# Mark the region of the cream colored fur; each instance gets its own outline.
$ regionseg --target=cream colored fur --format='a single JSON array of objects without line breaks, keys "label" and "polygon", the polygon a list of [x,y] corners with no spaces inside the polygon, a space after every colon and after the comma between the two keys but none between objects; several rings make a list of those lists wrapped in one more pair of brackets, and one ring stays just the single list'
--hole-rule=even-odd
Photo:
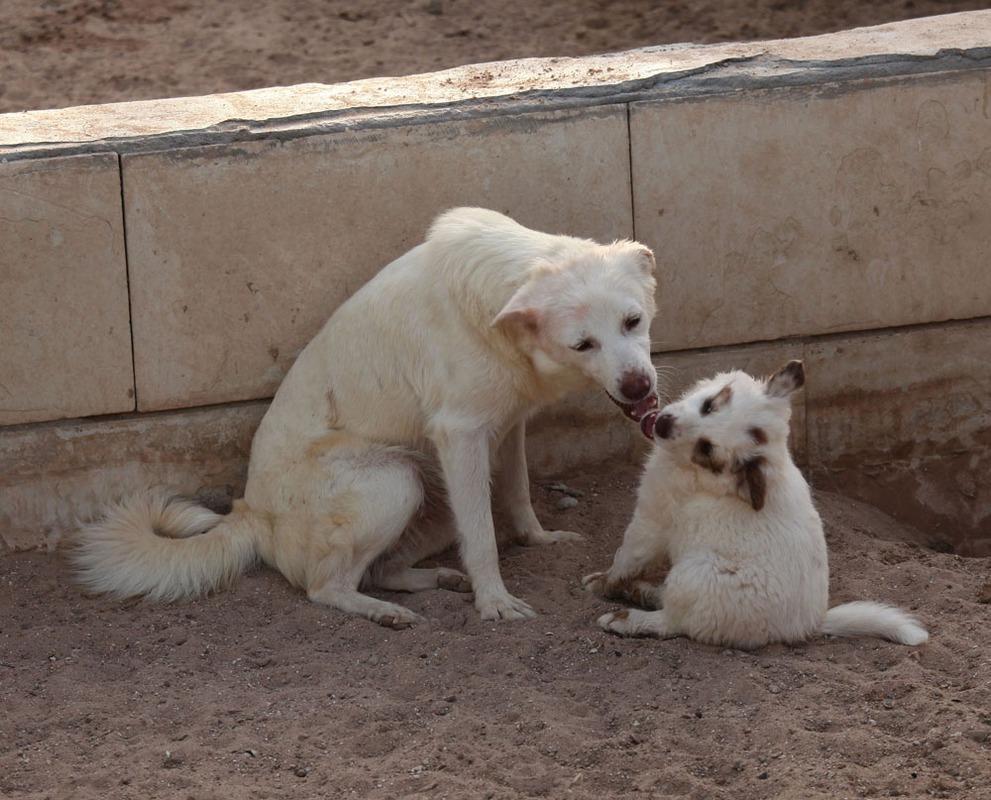
[{"label": "cream colored fur", "polygon": [[[440,215],[424,242],[393,262],[340,307],[299,356],[276,395],[254,438],[245,495],[225,518],[161,495],[128,498],[110,509],[105,519],[81,529],[74,538],[73,557],[81,583],[93,591],[166,600],[220,588],[257,558],[278,569],[313,600],[399,628],[420,619],[403,606],[369,596],[361,588],[413,591],[439,587],[474,591],[476,607],[484,619],[519,619],[535,613],[527,603],[509,594],[500,575],[489,485],[496,468],[495,498],[505,507],[516,542],[542,544],[577,538],[575,533],[543,530],[531,507],[524,447],[525,418],[571,391],[598,384],[618,400],[635,401],[655,390],[656,379],[649,355],[649,324],[654,311],[654,259],[648,247],[625,240],[608,244],[532,231],[491,210],[462,208]],[[457,541],[467,576],[452,569],[417,569],[415,563]]]},{"label": "cream colored fur", "polygon": [[[790,457],[787,444],[791,394],[805,383],[802,362],[792,361],[764,382],[737,371],[702,381],[661,412],[655,424],[655,446],[644,471],[634,514],[609,570],[584,577],[585,587],[605,597],[620,597],[658,610],[625,609],[603,615],[598,622],[604,629],[625,635],[684,636],[712,644],[748,649],[774,642],[800,642],[820,633],[844,636],[878,636],[911,646],[927,642],[927,633],[916,621],[898,609],[871,602],[852,602],[827,610],[829,577],[825,536],[807,484]],[[671,567],[661,587],[640,579],[646,569],[665,562]]]}]

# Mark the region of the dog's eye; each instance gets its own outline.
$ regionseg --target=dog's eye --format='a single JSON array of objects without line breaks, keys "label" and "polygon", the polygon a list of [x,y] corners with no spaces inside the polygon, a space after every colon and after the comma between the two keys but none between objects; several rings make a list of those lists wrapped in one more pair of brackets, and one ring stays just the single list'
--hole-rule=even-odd
[{"label": "dog's eye", "polygon": [[714,398],[708,398],[702,403],[700,411],[702,416],[706,416],[710,414],[713,410]]},{"label": "dog's eye", "polygon": [[624,321],[624,329],[628,332],[635,330],[639,326],[642,319],[641,315],[634,314],[627,317]]},{"label": "dog's eye", "polygon": [[588,338],[584,338],[576,344],[572,346],[572,349],[579,352],[585,352],[594,348],[595,346],[595,340]]}]

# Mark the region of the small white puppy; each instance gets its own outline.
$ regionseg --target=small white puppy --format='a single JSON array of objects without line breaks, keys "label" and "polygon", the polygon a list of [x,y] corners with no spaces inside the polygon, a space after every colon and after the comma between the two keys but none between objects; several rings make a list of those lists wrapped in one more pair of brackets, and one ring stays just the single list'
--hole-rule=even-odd
[{"label": "small white puppy", "polygon": [[[643,476],[634,515],[609,571],[584,577],[585,588],[607,598],[622,598],[656,610],[625,609],[603,615],[598,621],[603,629],[625,635],[686,636],[705,643],[751,650],[772,642],[798,643],[818,634],[845,636],[876,636],[912,646],[927,642],[928,634],[914,619],[898,609],[872,602],[850,602],[828,610],[828,562],[824,532],[807,484],[791,458],[787,443],[791,411],[790,395],[804,384],[803,363],[793,360],[763,382],[737,370],[702,381],[656,415],[653,425],[655,445]],[[647,570],[666,561],[671,567],[662,585],[656,587],[641,578]]]}]

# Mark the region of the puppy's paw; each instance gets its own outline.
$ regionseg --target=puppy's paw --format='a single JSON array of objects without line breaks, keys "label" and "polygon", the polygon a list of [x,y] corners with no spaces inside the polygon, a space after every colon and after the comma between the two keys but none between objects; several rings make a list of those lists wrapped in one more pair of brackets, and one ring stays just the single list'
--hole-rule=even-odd
[{"label": "puppy's paw", "polygon": [[630,624],[629,620],[630,612],[628,609],[620,609],[616,611],[604,614],[599,617],[597,621],[600,627],[607,631],[625,636],[634,635],[630,629]]},{"label": "puppy's paw", "polygon": [[536,613],[528,603],[505,592],[497,593],[481,593],[476,591],[475,606],[483,620],[521,620],[535,617]]},{"label": "puppy's paw", "polygon": [[606,572],[596,572],[586,575],[582,579],[582,583],[585,590],[601,597],[605,597],[606,576]]},{"label": "puppy's paw", "polygon": [[598,623],[604,630],[628,637],[645,637],[670,638],[685,634],[684,629],[678,624],[672,621],[668,614],[664,610],[647,611],[639,609],[628,609],[624,608],[603,615],[598,619]]},{"label": "puppy's paw", "polygon": [[663,608],[663,587],[644,580],[636,580],[631,583],[624,595],[624,599],[645,609],[654,610]]},{"label": "puppy's paw", "polygon": [[463,573],[457,570],[446,568],[437,568],[437,580],[438,588],[449,591],[467,593],[472,591],[472,585],[469,577]]}]

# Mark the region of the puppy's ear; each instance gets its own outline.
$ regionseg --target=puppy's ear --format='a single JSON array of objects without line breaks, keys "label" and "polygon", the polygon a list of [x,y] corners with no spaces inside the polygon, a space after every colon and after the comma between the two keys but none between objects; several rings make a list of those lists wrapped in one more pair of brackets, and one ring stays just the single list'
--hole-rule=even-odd
[{"label": "puppy's ear", "polygon": [[804,385],[805,377],[803,363],[798,360],[792,360],[782,367],[767,380],[765,387],[766,395],[773,397],[786,397]]},{"label": "puppy's ear", "polygon": [[735,463],[733,469],[737,482],[737,492],[742,499],[751,504],[755,511],[760,511],[763,507],[766,500],[767,487],[764,469],[764,459],[759,456],[747,460]]},{"label": "puppy's ear", "polygon": [[653,275],[656,271],[656,261],[653,251],[648,247],[639,243],[633,243],[638,264],[643,273],[647,275]]}]

